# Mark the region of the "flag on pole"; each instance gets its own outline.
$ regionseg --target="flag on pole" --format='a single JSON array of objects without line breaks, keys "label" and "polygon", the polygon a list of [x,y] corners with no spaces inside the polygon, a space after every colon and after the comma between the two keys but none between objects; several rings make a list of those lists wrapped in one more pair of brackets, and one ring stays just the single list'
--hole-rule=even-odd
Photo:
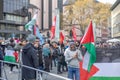
[{"label": "flag on pole", "polygon": [[95,43],[96,41],[96,24],[94,20],[93,22],[93,26],[94,38]]},{"label": "flag on pole", "polygon": [[[93,65],[96,60],[96,51],[94,41],[94,35],[92,21],[91,21],[86,32],[81,41],[81,43],[87,50],[85,54],[83,59],[82,68],[80,69],[84,69],[79,71],[83,71],[84,74],[81,74],[81,78],[84,78],[80,80],[89,80],[89,79],[93,74],[90,76],[89,76],[91,72],[91,70],[94,71],[96,72],[93,72],[93,73],[97,72],[98,70],[98,68],[94,66]],[[93,66],[95,70],[92,70],[92,68]],[[85,77],[82,77],[83,76]]]},{"label": "flag on pole", "polygon": [[60,32],[60,43],[62,44],[64,40],[64,36],[62,32]]},{"label": "flag on pole", "polygon": [[31,31],[33,31],[33,26],[36,24],[37,12],[36,12],[31,21],[30,21],[25,25],[25,29]]},{"label": "flag on pole", "polygon": [[[4,57],[4,61],[12,62],[16,62],[14,54],[14,50],[10,50],[6,49],[5,52],[6,53]],[[8,46],[11,48],[13,47]]]},{"label": "flag on pole", "polygon": [[118,62],[112,63],[114,62],[110,63],[96,63],[94,64],[98,69],[99,67],[99,71],[92,76],[89,80],[120,80],[120,68],[119,70],[120,66],[120,63]]},{"label": "flag on pole", "polygon": [[76,31],[74,26],[72,29],[72,36],[75,42],[77,40]]},{"label": "flag on pole", "polygon": [[36,31],[36,25],[34,25],[33,30],[33,35],[37,35],[36,34],[37,29]]},{"label": "flag on pole", "polygon": [[55,40],[59,41],[60,34],[59,36],[60,30],[60,13],[59,9],[56,9],[57,14],[56,15],[56,21],[55,34]]},{"label": "flag on pole", "polygon": [[40,43],[41,45],[44,44],[44,39],[42,35],[39,30],[38,26],[36,24],[34,27],[34,35],[38,37],[40,39]]},{"label": "flag on pole", "polygon": [[55,32],[56,20],[56,16],[54,16],[53,23],[51,29],[51,38],[52,40],[55,36]]},{"label": "flag on pole", "polygon": [[[89,72],[84,69],[83,68],[82,64],[83,66],[83,62],[80,62],[80,80],[90,80],[90,79],[95,73],[99,71],[99,68],[95,66],[97,65],[93,65],[90,70],[90,72]],[[96,80],[96,79],[95,78],[95,80]],[[101,79],[100,78],[100,80],[101,80]]]}]

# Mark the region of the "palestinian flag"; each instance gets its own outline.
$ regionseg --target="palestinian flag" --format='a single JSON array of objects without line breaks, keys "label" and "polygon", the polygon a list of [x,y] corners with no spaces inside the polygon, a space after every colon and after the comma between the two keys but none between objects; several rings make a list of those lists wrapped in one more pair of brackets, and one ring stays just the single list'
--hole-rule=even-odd
[{"label": "palestinian flag", "polygon": [[62,32],[60,32],[60,41],[59,39],[60,43],[61,44],[62,44],[64,40],[64,36]]},{"label": "palestinian flag", "polygon": [[16,62],[16,60],[14,54],[14,50],[6,50],[5,53],[6,53],[4,57],[4,61],[12,62]]},{"label": "palestinian flag", "polygon": [[[86,32],[81,41],[81,43],[86,49],[87,50],[85,54],[83,59],[83,63],[81,64],[82,66],[80,69],[80,73],[84,73],[82,74],[81,75],[81,80],[89,80],[90,77],[99,70],[98,69],[98,68],[94,66],[93,65],[96,60],[96,51],[94,41],[94,34],[93,30],[92,21],[91,21],[89,26],[88,27],[87,31]],[[92,70],[92,74],[91,73]],[[82,77],[83,76],[85,77]]]},{"label": "palestinian flag", "polygon": [[44,44],[44,39],[42,35],[39,30],[38,25],[35,25],[33,30],[33,34],[39,38],[40,39],[40,43],[41,45]]},{"label": "palestinian flag", "polygon": [[55,32],[56,20],[56,16],[54,16],[53,23],[51,29],[51,38],[52,40],[55,36]]},{"label": "palestinian flag", "polygon": [[77,39],[77,37],[75,27],[73,27],[72,30],[72,35],[74,36],[72,36],[75,42]]},{"label": "palestinian flag", "polygon": [[94,65],[99,68],[99,71],[90,78],[89,80],[120,80],[120,63],[95,63]]},{"label": "palestinian flag", "polygon": [[25,29],[31,31],[33,31],[33,26],[36,24],[37,12],[33,17],[31,21],[30,21],[25,25]]}]

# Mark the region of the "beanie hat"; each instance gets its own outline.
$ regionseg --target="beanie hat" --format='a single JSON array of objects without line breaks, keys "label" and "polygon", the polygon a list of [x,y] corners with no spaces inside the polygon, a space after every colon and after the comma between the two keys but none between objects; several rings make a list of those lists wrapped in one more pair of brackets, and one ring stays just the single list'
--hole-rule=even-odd
[{"label": "beanie hat", "polygon": [[75,44],[74,42],[70,42],[70,46],[72,45],[76,45]]},{"label": "beanie hat", "polygon": [[28,35],[27,39],[29,43],[31,43],[35,42],[36,37],[34,35],[30,34],[31,35]]}]

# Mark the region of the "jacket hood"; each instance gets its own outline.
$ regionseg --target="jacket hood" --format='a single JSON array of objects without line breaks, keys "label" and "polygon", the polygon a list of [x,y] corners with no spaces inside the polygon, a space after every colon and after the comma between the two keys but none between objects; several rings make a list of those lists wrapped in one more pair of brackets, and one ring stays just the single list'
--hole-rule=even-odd
[{"label": "jacket hood", "polygon": [[34,46],[33,45],[32,43],[28,43],[27,45],[23,47],[23,53],[27,53],[28,49],[29,49]]}]

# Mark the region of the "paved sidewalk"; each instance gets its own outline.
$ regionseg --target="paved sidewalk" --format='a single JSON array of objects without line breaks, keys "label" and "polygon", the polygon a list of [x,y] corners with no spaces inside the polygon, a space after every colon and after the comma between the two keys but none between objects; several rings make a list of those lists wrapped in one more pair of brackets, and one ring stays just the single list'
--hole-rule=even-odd
[{"label": "paved sidewalk", "polygon": [[[12,73],[11,71],[10,73],[10,67],[6,65],[4,65],[3,73],[3,77],[7,79],[5,80],[20,80],[19,76],[20,78],[19,73],[19,72],[17,68],[15,66]],[[45,74],[43,74],[42,77],[43,80],[65,80],[63,79],[62,79],[52,76]],[[56,69],[57,71],[56,67],[53,67],[52,71],[51,69],[51,73],[56,74],[57,73]],[[59,74],[60,76],[67,77],[67,72],[63,72],[62,74]],[[8,76],[5,76],[6,75]]]}]

